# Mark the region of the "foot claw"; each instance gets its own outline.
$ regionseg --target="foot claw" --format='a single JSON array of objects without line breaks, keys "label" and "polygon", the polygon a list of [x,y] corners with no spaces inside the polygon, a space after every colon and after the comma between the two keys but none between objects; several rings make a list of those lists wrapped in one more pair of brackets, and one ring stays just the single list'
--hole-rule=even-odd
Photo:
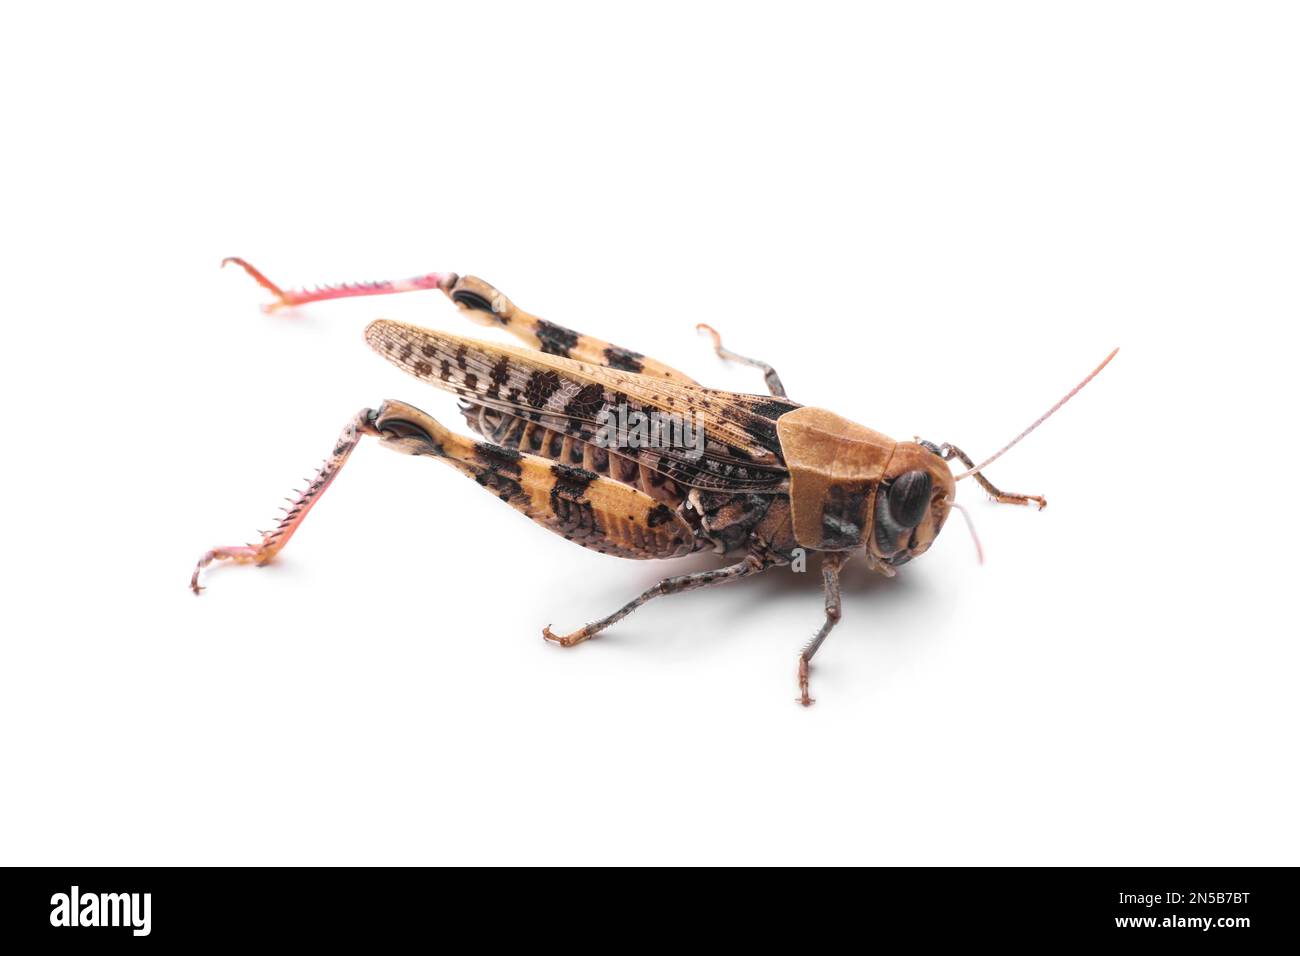
[{"label": "foot claw", "polygon": [[567,635],[558,635],[553,632],[548,624],[543,629],[543,638],[547,641],[563,647],[571,647],[584,640],[585,638],[580,630]]},{"label": "foot claw", "polygon": [[275,296],[276,301],[262,306],[263,311],[269,313],[290,303],[284,291],[253,266],[244,259],[237,257],[227,257],[222,260],[221,267],[223,268],[228,264],[234,264],[241,268],[262,287]]},{"label": "foot claw", "polygon": [[215,561],[228,560],[238,564],[253,563],[259,565],[264,564],[274,556],[274,551],[268,551],[265,541],[262,545],[251,545],[215,548],[205,553],[199,560],[192,574],[190,586],[196,595],[206,588],[198,583],[200,573]]},{"label": "foot claw", "polygon": [[711,326],[706,323],[698,323],[695,331],[708,334],[712,339],[714,349],[720,351],[722,347],[720,334]]}]

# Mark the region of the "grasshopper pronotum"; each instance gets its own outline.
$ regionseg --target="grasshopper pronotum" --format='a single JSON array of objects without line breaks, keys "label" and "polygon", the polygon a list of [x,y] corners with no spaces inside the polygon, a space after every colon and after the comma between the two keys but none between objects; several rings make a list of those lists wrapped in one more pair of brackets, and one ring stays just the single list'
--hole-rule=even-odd
[{"label": "grasshopper pronotum", "polygon": [[[791,402],[773,367],[723,349],[719,335],[705,324],[718,356],[763,370],[770,396],[711,390],[657,360],[545,321],[518,308],[488,283],[470,276],[439,272],[403,280],[284,292],[244,260],[230,258],[276,297],[268,309],[336,298],[439,288],[471,320],[510,331],[530,348],[492,344],[384,319],[367,326],[365,340],[378,354],[423,381],[461,396],[465,420],[484,441],[461,437],[412,405],[392,400],[361,411],[347,424],[327,460],[260,543],[210,549],[200,558],[190,582],[197,594],[199,571],[215,560],[264,565],[283,548],[365,435],[396,451],[443,460],[539,524],[587,548],[624,558],[668,559],[707,549],[741,557],[725,567],[666,578],[614,612],[565,635],[543,628],[544,638],[567,648],[596,635],[653,597],[725,583],[796,561],[808,551],[820,552],[825,596],[825,621],[798,658],[799,702],[809,706],[809,663],[840,617],[839,571],[850,557],[861,554],[872,569],[886,575],[929,548],[955,506],[955,483],[971,476],[998,502],[1045,507],[1044,497],[1000,491],[981,471],[1045,420],[1108,364],[1118,350],[1005,447],[978,465],[955,445],[897,441],[829,412]],[[673,441],[608,441],[608,422],[630,416],[646,421],[695,422]],[[955,477],[947,463],[955,458],[967,469]],[[640,437],[664,434],[642,429]]]}]

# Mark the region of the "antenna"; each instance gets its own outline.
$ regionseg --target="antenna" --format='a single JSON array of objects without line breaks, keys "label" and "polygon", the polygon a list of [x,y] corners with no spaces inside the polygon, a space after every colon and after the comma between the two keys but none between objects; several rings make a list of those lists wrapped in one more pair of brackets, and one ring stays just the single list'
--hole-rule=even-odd
[{"label": "antenna", "polygon": [[981,471],[1012,448],[1031,433],[1066,403],[1106,367],[1119,351],[1118,346],[1088,375],[1047,411],[1002,448],[984,461],[955,477],[954,481],[959,481]]}]

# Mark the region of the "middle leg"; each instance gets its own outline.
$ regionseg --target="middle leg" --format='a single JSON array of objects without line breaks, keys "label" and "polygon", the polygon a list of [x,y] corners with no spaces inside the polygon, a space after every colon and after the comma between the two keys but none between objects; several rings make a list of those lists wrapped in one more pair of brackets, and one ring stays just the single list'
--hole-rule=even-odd
[{"label": "middle leg", "polygon": [[775,369],[770,365],[762,361],[737,354],[723,347],[719,333],[709,325],[705,323],[700,323],[696,325],[698,331],[706,332],[712,337],[715,351],[720,358],[758,369],[764,373],[765,381],[771,394],[777,397],[787,397],[787,393]]},{"label": "middle leg", "polygon": [[778,563],[751,552],[742,561],[726,567],[666,578],[611,614],[566,635],[556,635],[548,626],[543,629],[543,638],[564,647],[570,647],[589,639],[619,621],[648,601],[659,596],[703,588],[725,583],[754,575]]}]

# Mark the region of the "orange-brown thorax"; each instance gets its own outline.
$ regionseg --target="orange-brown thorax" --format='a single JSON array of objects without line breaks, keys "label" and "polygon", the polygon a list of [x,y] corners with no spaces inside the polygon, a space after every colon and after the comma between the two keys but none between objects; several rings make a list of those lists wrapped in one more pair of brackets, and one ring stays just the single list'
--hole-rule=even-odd
[{"label": "orange-brown thorax", "polygon": [[902,564],[927,550],[946,520],[956,489],[948,463],[924,445],[914,442],[900,442],[823,409],[801,407],[778,418],[777,430],[790,478],[790,495],[796,541],[805,548],[835,551],[854,550],[866,544],[868,553],[888,565]]}]

